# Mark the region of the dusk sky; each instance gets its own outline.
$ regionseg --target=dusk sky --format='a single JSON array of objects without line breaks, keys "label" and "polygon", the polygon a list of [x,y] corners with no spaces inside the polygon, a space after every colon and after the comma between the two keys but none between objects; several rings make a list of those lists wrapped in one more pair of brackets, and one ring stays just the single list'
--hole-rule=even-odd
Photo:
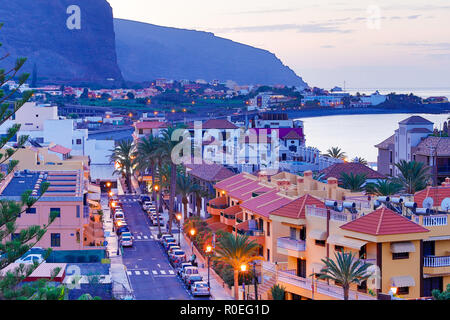
[{"label": "dusk sky", "polygon": [[271,51],[306,81],[311,86],[329,88],[335,85],[342,86],[345,80],[347,87],[365,88],[369,87],[386,88],[450,87],[450,2],[446,0],[382,0],[336,1],[317,0],[313,1],[293,0],[238,0],[216,1],[196,0],[192,1],[178,0],[157,1],[139,0],[108,0],[113,8],[115,17],[139,21],[158,25],[212,32],[218,36]]}]

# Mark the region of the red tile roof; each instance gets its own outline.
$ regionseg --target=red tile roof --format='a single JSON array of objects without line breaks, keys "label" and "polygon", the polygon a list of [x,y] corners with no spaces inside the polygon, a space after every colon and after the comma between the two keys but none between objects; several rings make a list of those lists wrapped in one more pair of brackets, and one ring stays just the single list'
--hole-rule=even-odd
[{"label": "red tile roof", "polygon": [[287,140],[302,140],[302,137],[293,129],[290,131],[282,137],[282,139]]},{"label": "red tile roof", "polygon": [[235,206],[230,207],[224,210],[223,211],[224,214],[230,215],[234,215],[238,213],[242,212],[242,210],[240,206],[239,205],[235,205]]},{"label": "red tile roof", "polygon": [[438,157],[439,156],[450,156],[450,137],[438,137],[430,136],[420,141],[413,153],[418,154],[430,156],[436,153]]},{"label": "red tile roof", "polygon": [[190,164],[185,166],[191,169],[191,170],[187,172],[188,174],[198,178],[205,181],[212,182],[220,181],[235,175],[235,173],[221,165],[217,164]]},{"label": "red tile roof", "polygon": [[[229,121],[224,119],[209,119],[202,124],[202,129],[238,129],[238,127]],[[192,123],[188,125],[189,130],[190,129],[194,129],[194,124]]]},{"label": "red tile roof", "polygon": [[235,188],[229,191],[229,196],[237,199],[241,201],[245,201],[252,198],[254,193],[262,194],[270,191],[274,189],[273,188],[262,186],[260,185],[258,181],[252,181],[247,183],[246,183]]},{"label": "red tile roof", "polygon": [[432,124],[434,123],[420,116],[412,116],[408,118],[398,123],[400,124]]},{"label": "red tile roof", "polygon": [[165,122],[155,121],[140,121],[138,122],[137,122],[133,125],[138,129],[152,129],[167,128],[167,124]]},{"label": "red tile roof", "polygon": [[262,216],[269,217],[270,213],[275,210],[287,204],[292,201],[292,200],[277,194],[278,193],[277,189],[264,194],[250,199],[239,205],[243,208],[253,212]]},{"label": "red tile roof", "polygon": [[54,146],[50,148],[49,147],[49,151],[55,152],[57,153],[64,154],[62,155],[70,153],[73,150],[64,147],[60,145],[56,145]]},{"label": "red tile roof", "polygon": [[426,198],[431,197],[433,200],[433,205],[437,207],[440,207],[442,202],[445,198],[450,198],[450,186],[441,186],[437,187],[429,187],[421,191],[417,192],[414,196],[414,201],[417,203],[418,207],[423,207],[423,202]]},{"label": "red tile roof", "polygon": [[307,205],[315,206],[321,208],[326,208],[324,203],[318,199],[308,194],[307,194],[295,200],[294,200],[278,209],[271,212],[272,215],[282,216],[285,217],[297,219],[305,219],[305,210]]},{"label": "red tile roof", "polygon": [[388,208],[383,207],[373,211],[373,212],[341,226],[342,229],[376,236],[381,235],[406,234],[428,232],[429,230],[396,213]]},{"label": "red tile roof", "polygon": [[386,179],[386,176],[374,170],[363,164],[355,162],[350,163],[338,163],[319,171],[324,174],[324,179],[329,179],[327,178],[333,177],[339,179],[341,178],[341,173],[345,173],[348,174],[352,173],[356,175],[357,174],[366,174],[368,179]]},{"label": "red tile roof", "polygon": [[214,223],[208,224],[208,226],[211,230],[212,232],[216,232],[220,230],[224,231],[231,232],[232,227],[227,225],[220,222],[216,222]]},{"label": "red tile roof", "polygon": [[389,149],[389,145],[395,143],[395,135],[393,135],[388,138],[380,143],[374,146],[377,148],[382,149]]},{"label": "red tile roof", "polygon": [[257,181],[256,177],[251,177],[253,176],[243,173],[241,173],[221,181],[216,184],[215,183],[215,188],[218,189],[222,190],[229,191],[241,185],[252,181]]}]

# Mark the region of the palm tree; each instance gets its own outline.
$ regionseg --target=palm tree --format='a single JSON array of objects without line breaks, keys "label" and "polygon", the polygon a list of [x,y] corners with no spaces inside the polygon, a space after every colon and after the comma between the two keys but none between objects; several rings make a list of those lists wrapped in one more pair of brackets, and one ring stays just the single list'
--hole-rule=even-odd
[{"label": "palm tree", "polygon": [[359,192],[364,190],[364,184],[366,183],[366,179],[367,175],[365,174],[358,174],[354,175],[353,173],[348,174],[344,172],[341,173],[341,178],[343,185],[344,188],[349,190],[353,192]]},{"label": "palm tree", "polygon": [[263,258],[257,255],[257,253],[259,246],[255,241],[249,241],[248,236],[244,235],[227,233],[227,234],[219,238],[217,245],[214,259],[225,263],[231,266],[234,272],[234,294],[236,301],[239,297],[239,271],[242,265],[248,265],[250,262],[258,260],[263,260]]},{"label": "palm tree", "polygon": [[402,189],[402,185],[390,180],[376,180],[378,181],[374,183],[370,183],[366,184],[365,189],[366,189],[366,193],[379,196],[388,196],[393,195],[399,193]]},{"label": "palm tree", "polygon": [[132,140],[122,140],[117,143],[116,147],[112,150],[113,152],[110,158],[112,163],[113,161],[117,166],[114,173],[121,173],[126,180],[128,187],[131,191],[131,178],[134,169],[136,165],[135,156],[136,158],[135,149]]},{"label": "palm tree", "polygon": [[214,195],[210,194],[212,193],[208,191],[201,187],[200,185],[196,184],[193,192],[194,194],[196,203],[195,204],[196,208],[197,216],[200,216],[202,205],[202,199],[205,198],[210,198],[208,199],[214,198]]},{"label": "palm tree", "polygon": [[372,275],[367,270],[371,265],[359,259],[356,259],[356,255],[351,252],[346,253],[343,251],[334,253],[336,262],[328,258],[321,260],[326,265],[321,269],[319,279],[328,279],[333,280],[338,283],[343,287],[344,295],[344,300],[348,300],[349,296],[349,289],[351,284],[356,284],[360,285],[362,281],[366,280]]},{"label": "palm tree", "polygon": [[400,170],[400,175],[392,180],[403,186],[403,191],[409,194],[413,194],[417,192],[426,188],[428,180],[430,179],[429,169],[424,163],[420,162],[412,161],[408,162],[404,160],[402,160],[394,165]]},{"label": "palm tree", "polygon": [[188,217],[188,206],[187,208],[188,202],[188,196],[192,193],[193,193],[196,188],[196,185],[195,185],[190,177],[178,173],[176,182],[177,186],[177,193],[182,196],[182,201],[184,208],[184,219],[186,220]]},{"label": "palm tree", "polygon": [[155,201],[156,198],[155,193],[155,184],[156,169],[159,164],[159,159],[157,156],[156,152],[160,143],[160,139],[151,135],[141,138],[137,146],[137,159],[136,157],[137,165],[136,169],[146,171],[150,171],[152,176],[152,197]]},{"label": "palm tree", "polygon": [[341,148],[337,147],[330,147],[332,148],[328,149],[326,154],[325,155],[330,157],[333,158],[340,159],[342,160],[346,158],[346,153],[341,150]]},{"label": "palm tree", "polygon": [[[172,154],[175,149],[175,147],[179,144],[181,139],[178,141],[173,141],[172,138],[176,129],[181,129],[181,127],[169,127],[163,131],[161,141],[159,145],[158,152],[160,156],[163,163],[167,164],[170,168],[169,191],[170,189],[169,206],[169,233],[171,233],[172,223],[175,218],[174,208],[174,204],[176,193],[176,184],[177,168],[177,164],[173,162]],[[183,136],[183,139],[187,139],[190,134],[186,132],[185,136]],[[173,156],[179,156],[180,158],[183,156],[180,151],[180,154]]]},{"label": "palm tree", "polygon": [[367,166],[368,164],[367,160],[361,157],[357,157],[353,159],[353,162],[356,163],[360,163]]}]

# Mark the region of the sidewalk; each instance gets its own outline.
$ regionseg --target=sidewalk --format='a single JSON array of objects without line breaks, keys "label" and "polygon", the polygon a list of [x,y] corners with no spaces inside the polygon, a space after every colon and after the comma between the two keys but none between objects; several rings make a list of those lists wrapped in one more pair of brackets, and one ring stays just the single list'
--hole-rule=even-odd
[{"label": "sidewalk", "polygon": [[110,215],[110,209],[108,205],[108,201],[105,197],[101,197],[101,203],[102,209],[104,213],[103,218],[103,226],[105,235],[105,239],[107,242],[107,254],[111,262],[110,271],[111,277],[113,284],[113,293],[115,297],[119,297],[122,299],[126,299],[128,300],[133,298],[131,285],[130,285],[126,271],[126,267],[123,265],[122,256],[118,254],[118,238],[113,231],[113,221]]},{"label": "sidewalk", "polygon": [[[232,296],[228,293],[224,287],[227,284],[221,283],[213,276],[212,271],[212,266],[210,272],[210,277],[211,299],[214,300],[234,300]],[[207,261],[203,260],[199,254],[196,254],[198,265],[199,272],[203,279],[206,283],[208,279],[208,270]],[[185,251],[188,258],[192,255],[191,245],[186,239],[182,233],[180,247]],[[175,239],[178,240],[178,234]]]}]

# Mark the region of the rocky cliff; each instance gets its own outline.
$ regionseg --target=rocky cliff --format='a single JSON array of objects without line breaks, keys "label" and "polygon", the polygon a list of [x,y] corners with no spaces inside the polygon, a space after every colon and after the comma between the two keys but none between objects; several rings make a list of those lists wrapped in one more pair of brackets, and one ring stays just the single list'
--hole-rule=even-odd
[{"label": "rocky cliff", "polygon": [[118,62],[126,80],[141,81],[159,78],[176,79],[187,79],[191,80],[202,79],[209,81],[216,79],[224,81],[233,80],[241,84],[283,84],[301,86],[306,86],[305,82],[288,67],[284,65],[273,53],[229,40],[217,37],[212,33],[158,26],[139,22],[119,19],[114,19]]},{"label": "rocky cliff", "polygon": [[112,9],[106,0],[10,0],[1,2],[0,11],[0,22],[4,22],[4,27],[0,31],[0,40],[3,44],[0,53],[9,52],[12,57],[23,56],[29,58],[23,70],[31,73],[35,63],[37,68],[37,76],[41,83],[49,82],[54,83],[84,83],[109,84],[122,82],[122,75],[117,63]]}]

